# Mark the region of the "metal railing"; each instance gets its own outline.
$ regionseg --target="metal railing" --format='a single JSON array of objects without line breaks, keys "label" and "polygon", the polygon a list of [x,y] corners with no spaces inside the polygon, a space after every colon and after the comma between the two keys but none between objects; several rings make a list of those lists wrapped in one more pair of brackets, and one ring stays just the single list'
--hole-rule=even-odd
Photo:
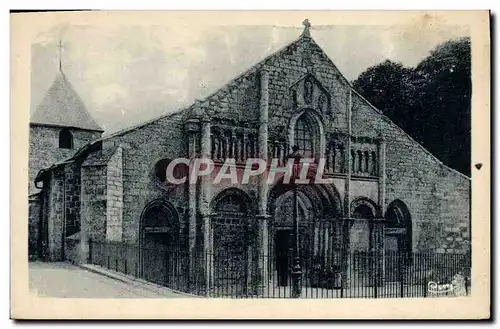
[{"label": "metal railing", "polygon": [[[225,250],[213,252],[195,251],[190,256],[188,250],[162,245],[156,245],[147,247],[115,242],[89,241],[89,263],[177,290],[203,296],[233,298],[292,298],[292,280],[291,269],[293,262],[290,252],[276,253],[264,257],[250,249],[240,252]],[[470,294],[470,284],[469,280],[471,264],[469,254],[374,252],[343,253],[339,251],[333,251],[327,255],[318,255],[301,260],[302,276],[301,298],[391,298],[456,296],[460,290],[460,295]]]}]

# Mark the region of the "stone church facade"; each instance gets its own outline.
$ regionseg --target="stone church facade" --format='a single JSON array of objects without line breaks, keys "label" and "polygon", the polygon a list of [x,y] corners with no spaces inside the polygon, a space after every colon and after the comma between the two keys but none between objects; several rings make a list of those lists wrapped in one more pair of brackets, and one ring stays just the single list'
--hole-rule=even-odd
[{"label": "stone church facade", "polygon": [[[323,175],[333,179],[333,184],[311,184],[298,186],[298,215],[301,256],[304,262],[313,259],[331,259],[335,264],[338,253],[377,250],[410,252],[467,253],[470,249],[470,179],[443,164],[356,92],[314,40],[307,27],[298,39],[255,65],[208,97],[178,111],[101,138],[102,129],[93,121],[62,72],[56,79],[30,125],[30,208],[30,237],[33,253],[47,260],[69,259],[85,262],[89,252],[89,241],[111,241],[150,248],[160,244],[180,250],[187,259],[182,265],[190,276],[209,271],[217,272],[218,256],[228,252],[246,260],[251,272],[261,277],[274,277],[282,264],[277,259],[290,251],[293,220],[293,194],[289,186],[279,182],[269,185],[264,178],[252,177],[249,184],[233,184],[227,179],[216,185],[211,182],[225,159],[233,158],[240,174],[247,158],[287,160],[292,145],[297,145],[304,156],[327,159]],[[212,177],[200,178],[196,184],[167,184],[164,172],[166,165],[175,158],[200,158],[211,158],[216,165]],[[141,253],[128,256],[143,272],[149,267],[147,257]],[[52,113],[36,116],[40,109]]]}]

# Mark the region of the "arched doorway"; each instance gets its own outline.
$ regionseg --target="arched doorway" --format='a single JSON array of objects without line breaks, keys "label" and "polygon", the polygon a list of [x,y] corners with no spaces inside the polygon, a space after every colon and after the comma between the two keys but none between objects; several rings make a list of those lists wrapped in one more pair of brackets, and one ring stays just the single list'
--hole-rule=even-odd
[{"label": "arched doorway", "polygon": [[[273,250],[272,254],[274,257],[274,266],[277,278],[277,284],[280,286],[290,286],[290,271],[293,264],[293,251],[295,246],[294,225],[294,197],[292,191],[287,191],[278,197],[275,203],[276,205],[273,216],[273,243],[271,247]],[[302,260],[305,258],[307,249],[310,243],[310,236],[307,231],[308,225],[312,219],[312,207],[309,201],[302,193],[298,192],[298,213],[299,237],[300,255]]]},{"label": "arched doorway", "polygon": [[405,204],[399,200],[395,200],[389,204],[385,215],[384,244],[384,248],[386,256],[385,276],[387,281],[397,281],[400,279],[400,275],[395,274],[400,273],[399,269],[403,264],[400,262],[407,262],[411,260],[412,242],[412,232],[410,212]]},{"label": "arched doorway", "polygon": [[255,230],[252,214],[252,204],[251,200],[245,192],[235,188],[229,188],[219,193],[214,199],[212,203],[213,216],[212,223],[213,245],[213,284],[218,293],[222,295],[231,295],[246,294],[251,278],[252,270],[254,240],[251,233]]},{"label": "arched doorway", "polygon": [[[320,284],[319,274],[323,270],[328,268],[333,269],[340,268],[341,259],[342,235],[341,204],[340,197],[334,186],[306,185],[297,185],[297,199],[298,207],[297,218],[299,229],[299,255],[302,269],[304,286],[312,286]],[[276,285],[281,286],[289,286],[291,282],[291,272],[295,247],[294,222],[294,198],[293,185],[283,184],[281,180],[270,190],[268,210],[272,217],[270,221],[269,241],[270,271]]]},{"label": "arched doorway", "polygon": [[350,253],[348,261],[350,284],[353,286],[372,286],[380,284],[382,264],[383,260],[380,253],[382,240],[380,236],[383,228],[380,222],[375,220],[379,216],[379,209],[373,201],[365,197],[360,197],[351,202],[351,218],[349,236],[349,243]]},{"label": "arched doorway", "polygon": [[407,252],[411,252],[412,248],[411,216],[407,207],[401,200],[395,200],[388,205],[385,217],[385,249],[388,251]]},{"label": "arched doorway", "polygon": [[174,207],[168,202],[161,200],[157,200],[146,206],[141,217],[140,257],[141,269],[142,276],[145,280],[159,284],[169,286],[178,279],[175,276],[178,264],[179,254],[178,246],[179,244],[179,225],[178,214]]},{"label": "arched doorway", "polygon": [[353,252],[367,252],[372,250],[376,247],[373,234],[375,226],[374,219],[377,215],[378,211],[376,204],[368,198],[361,197],[354,200],[351,205],[351,218],[349,235],[350,251]]}]

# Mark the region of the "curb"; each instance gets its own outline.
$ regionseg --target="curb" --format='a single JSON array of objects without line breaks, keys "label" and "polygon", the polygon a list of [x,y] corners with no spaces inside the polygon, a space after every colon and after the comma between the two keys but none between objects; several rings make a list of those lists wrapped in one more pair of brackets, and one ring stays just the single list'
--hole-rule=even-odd
[{"label": "curb", "polygon": [[195,298],[203,298],[200,296],[183,292],[175,290],[162,286],[137,278],[123,274],[114,272],[100,267],[86,264],[78,264],[79,267],[88,271],[125,283],[136,287],[140,286],[151,292],[157,293],[159,295],[165,295],[174,293],[181,296]]}]

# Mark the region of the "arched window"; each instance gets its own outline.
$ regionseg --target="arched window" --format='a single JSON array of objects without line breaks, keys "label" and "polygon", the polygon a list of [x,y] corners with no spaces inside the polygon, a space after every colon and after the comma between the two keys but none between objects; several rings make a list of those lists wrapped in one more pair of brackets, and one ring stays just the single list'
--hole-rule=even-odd
[{"label": "arched window", "polygon": [[308,119],[304,114],[297,119],[295,127],[295,145],[298,145],[299,150],[303,157],[310,158],[314,156],[314,140],[312,127]]},{"label": "arched window", "polygon": [[63,128],[59,133],[59,148],[66,149],[73,149],[73,138],[72,134],[68,128]]}]

